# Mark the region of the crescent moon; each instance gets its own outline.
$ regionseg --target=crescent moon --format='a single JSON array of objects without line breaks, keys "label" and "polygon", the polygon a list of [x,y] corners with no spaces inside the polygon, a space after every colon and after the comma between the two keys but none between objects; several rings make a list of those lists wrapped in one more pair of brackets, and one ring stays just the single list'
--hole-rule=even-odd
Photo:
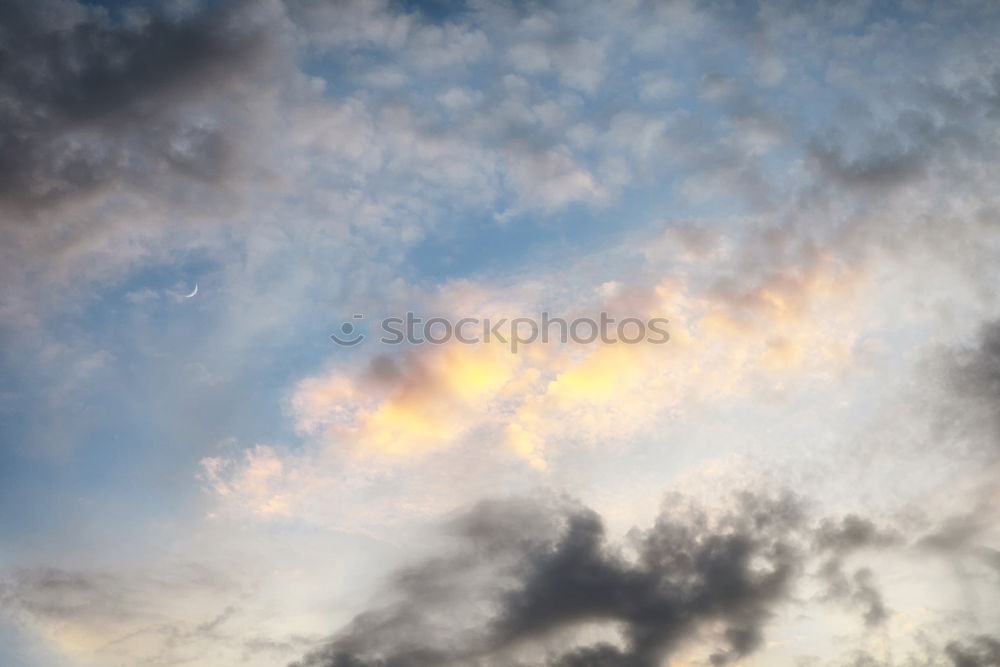
[{"label": "crescent moon", "polygon": [[195,296],[198,292],[198,284],[196,283],[193,290],[192,290],[190,294],[184,295],[184,298],[191,298]]}]

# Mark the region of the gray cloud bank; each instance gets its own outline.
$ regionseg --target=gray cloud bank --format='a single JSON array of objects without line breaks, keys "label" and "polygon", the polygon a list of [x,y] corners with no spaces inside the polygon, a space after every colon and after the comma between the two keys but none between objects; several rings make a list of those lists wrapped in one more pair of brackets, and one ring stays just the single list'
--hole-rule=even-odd
[{"label": "gray cloud bank", "polygon": [[[716,666],[731,663],[763,649],[768,623],[784,608],[798,603],[803,581],[819,581],[831,591],[817,602],[845,602],[861,611],[864,626],[879,626],[889,614],[870,569],[860,568],[844,576],[850,554],[866,549],[877,553],[903,547],[905,539],[861,516],[814,520],[801,500],[743,492],[736,497],[734,508],[721,514],[706,512],[677,495],[669,496],[660,517],[649,530],[632,530],[622,545],[609,540],[599,514],[571,502],[484,501],[449,525],[458,542],[454,551],[398,572],[391,585],[392,602],[360,615],[326,646],[293,663],[293,667],[422,667],[452,665],[491,665],[565,667],[653,667],[683,651],[704,651],[700,658]],[[984,637],[948,644],[939,657],[955,667],[979,667],[995,664],[995,640]]]},{"label": "gray cloud bank", "polygon": [[148,189],[164,187],[161,179],[177,176],[217,183],[233,168],[238,126],[204,103],[238,95],[238,87],[257,76],[274,47],[272,38],[250,11],[227,7],[189,17],[138,16],[131,22],[113,21],[103,12],[61,0],[47,0],[37,3],[6,3],[0,10],[0,178],[0,203],[11,211],[32,218],[46,209],[115,185]]}]

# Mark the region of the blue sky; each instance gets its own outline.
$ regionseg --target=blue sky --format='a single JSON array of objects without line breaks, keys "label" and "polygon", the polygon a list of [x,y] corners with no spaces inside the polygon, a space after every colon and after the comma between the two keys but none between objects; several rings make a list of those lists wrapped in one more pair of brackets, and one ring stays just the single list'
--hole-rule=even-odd
[{"label": "blue sky", "polygon": [[[0,48],[17,55],[0,70],[0,592],[0,662],[22,665],[507,665],[553,667],[588,665],[994,665],[998,614],[997,343],[998,10],[991,2],[515,2],[391,2],[387,0],[117,3],[43,0],[0,9]],[[377,319],[411,311],[429,317],[661,317],[670,320],[667,345],[531,344],[514,353],[498,344],[378,345]],[[347,349],[329,339],[354,313],[365,313],[366,342]],[[712,560],[738,542],[754,557]],[[633,581],[663,592],[662,599],[637,594]]]}]

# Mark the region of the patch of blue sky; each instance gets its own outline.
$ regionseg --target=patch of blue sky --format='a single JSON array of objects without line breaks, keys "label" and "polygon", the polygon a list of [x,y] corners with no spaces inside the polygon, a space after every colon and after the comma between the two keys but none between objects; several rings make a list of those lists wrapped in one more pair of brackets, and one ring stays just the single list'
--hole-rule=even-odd
[{"label": "patch of blue sky", "polygon": [[439,24],[460,20],[471,12],[468,2],[464,0],[393,0],[389,5],[405,13],[417,13],[425,20],[432,23]]},{"label": "patch of blue sky", "polygon": [[55,652],[45,649],[40,637],[30,637],[26,628],[17,625],[0,617],[0,663],[6,667],[35,667],[39,665],[46,665],[50,667],[69,667],[74,664],[66,660]]},{"label": "patch of blue sky", "polygon": [[[280,400],[296,381],[339,352],[327,337],[341,316],[320,309],[232,351],[217,347],[217,334],[226,316],[213,306],[214,296],[213,267],[202,259],[137,269],[128,280],[109,289],[86,308],[61,318],[60,330],[72,337],[76,331],[90,346],[107,352],[105,363],[75,389],[54,425],[45,397],[60,380],[58,369],[45,376],[8,358],[4,363],[7,381],[19,389],[17,405],[7,405],[2,447],[8,453],[0,470],[1,518],[7,532],[40,534],[73,526],[85,517],[103,517],[112,510],[138,521],[144,516],[169,516],[199,499],[201,484],[191,472],[197,469],[198,459],[215,451],[220,442],[236,440],[237,446],[250,447],[260,443],[298,444]],[[162,296],[175,288],[178,275],[201,281],[198,295],[192,299]],[[50,456],[33,450],[32,443],[55,438]],[[135,302],[136,293],[158,295],[147,302]]]},{"label": "patch of blue sky", "polygon": [[485,277],[521,273],[545,261],[553,269],[553,262],[563,262],[623,243],[631,234],[656,220],[673,217],[678,214],[677,202],[668,182],[659,187],[629,192],[618,204],[604,209],[577,203],[552,213],[526,212],[500,222],[492,212],[460,216],[462,224],[443,225],[447,229],[416,244],[408,253],[405,269],[417,283],[432,285],[436,282],[459,278]]}]

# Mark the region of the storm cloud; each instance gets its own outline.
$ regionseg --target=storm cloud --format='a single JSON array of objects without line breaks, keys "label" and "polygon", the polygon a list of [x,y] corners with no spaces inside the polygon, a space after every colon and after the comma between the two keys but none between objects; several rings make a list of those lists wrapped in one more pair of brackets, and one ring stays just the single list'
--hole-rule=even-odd
[{"label": "storm cloud", "polygon": [[945,353],[944,376],[947,390],[954,395],[956,402],[945,415],[945,419],[952,419],[954,424],[961,418],[965,428],[982,428],[986,441],[985,445],[995,453],[1000,455],[1000,319],[982,324],[975,344],[953,348]]},{"label": "storm cloud", "polygon": [[[841,560],[861,548],[884,549],[898,543],[896,536],[857,516],[816,521],[795,497],[741,493],[726,513],[707,512],[674,493],[666,498],[663,513],[648,530],[632,530],[621,545],[609,539],[600,514],[572,502],[498,501],[481,503],[449,525],[457,543],[455,551],[403,570],[392,580],[392,603],[360,615],[328,645],[294,663],[295,667],[414,667],[455,664],[547,665],[553,667],[652,667],[681,650],[709,646],[702,658],[720,666],[752,654],[763,645],[770,618],[792,599],[797,586],[807,577],[839,581]],[[878,624],[888,615],[870,571],[858,569],[847,583],[846,595],[861,603],[864,624]],[[608,635],[594,640],[595,626]]]},{"label": "storm cloud", "polygon": [[106,12],[59,0],[36,3],[6,3],[0,11],[0,181],[0,204],[24,217],[115,185],[148,189],[164,186],[156,180],[179,175],[202,183],[224,181],[236,158],[239,124],[209,105],[239,96],[238,87],[258,76],[275,46],[272,37],[255,22],[252,9],[229,6],[191,16],[172,18],[159,14],[134,14],[131,21],[111,19]]}]

